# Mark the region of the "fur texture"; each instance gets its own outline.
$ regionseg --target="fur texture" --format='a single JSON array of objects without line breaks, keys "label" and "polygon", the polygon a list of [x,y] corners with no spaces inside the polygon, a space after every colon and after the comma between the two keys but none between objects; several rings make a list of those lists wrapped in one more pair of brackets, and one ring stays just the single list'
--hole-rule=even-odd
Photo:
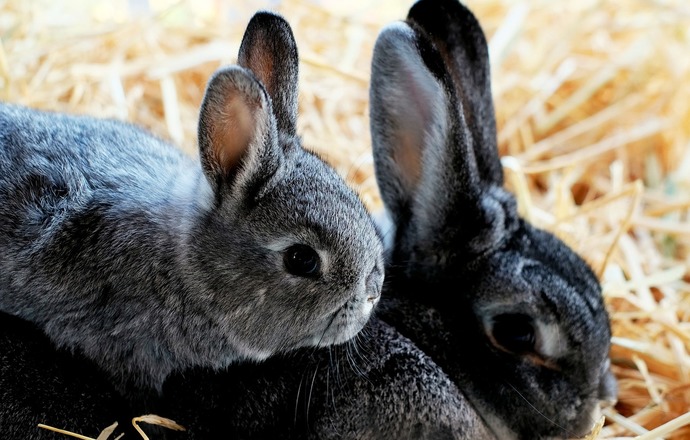
[{"label": "fur texture", "polygon": [[171,433],[175,439],[213,439],[217,438],[315,440],[341,439],[364,440],[389,440],[493,439],[493,437],[464,396],[440,368],[408,340],[387,324],[373,317],[354,343],[314,351],[305,349],[273,358],[254,366],[248,364],[232,366],[224,375],[198,371],[169,378],[164,387],[164,406],[159,410],[190,429],[184,433]]},{"label": "fur texture", "polygon": [[38,327],[13,316],[0,313],[0,403],[0,438],[7,439],[55,440],[63,436],[36,426],[40,423],[94,437],[113,422],[118,421],[122,432],[127,434],[126,438],[135,438],[136,433],[129,429],[129,419],[142,413],[130,412],[130,404],[116,390],[105,375],[93,362],[64,350],[57,349]]},{"label": "fur texture", "polygon": [[[209,81],[199,118],[199,159],[188,158],[175,147],[128,123],[53,113],[4,104],[0,112],[0,310],[37,324],[57,345],[81,352],[121,383],[159,389],[168,373],[193,366],[220,368],[242,360],[258,360],[303,346],[326,346],[349,340],[363,327],[379,297],[383,278],[382,248],[373,223],[358,197],[335,171],[320,158],[303,149],[295,133],[298,57],[291,29],[281,16],[260,12],[249,23],[239,54],[240,65],[219,69]],[[317,259],[316,271],[301,273],[303,265]]]},{"label": "fur texture", "polygon": [[596,421],[600,403],[615,401],[616,383],[609,369],[610,325],[597,278],[585,262],[556,237],[525,222],[517,213],[514,197],[503,188],[503,175],[498,155],[487,46],[481,27],[472,13],[456,0],[420,0],[413,5],[405,22],[391,24],[379,34],[372,61],[371,126],[377,181],[394,228],[387,267],[387,282],[378,314],[432,357],[467,396],[497,437],[508,439],[569,438],[585,435]]}]

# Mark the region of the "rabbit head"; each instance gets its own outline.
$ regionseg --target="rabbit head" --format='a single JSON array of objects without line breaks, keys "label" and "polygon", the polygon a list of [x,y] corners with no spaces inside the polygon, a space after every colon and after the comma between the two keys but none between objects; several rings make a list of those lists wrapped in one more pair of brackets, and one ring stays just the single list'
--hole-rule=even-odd
[{"label": "rabbit head", "polygon": [[406,21],[390,24],[381,31],[374,48],[370,98],[372,139],[376,176],[385,206],[395,230],[389,255],[385,293],[379,314],[428,353],[460,387],[499,439],[565,438],[585,435],[596,421],[601,402],[615,400],[616,383],[609,369],[610,326],[598,279],[584,260],[553,235],[530,225],[517,214],[515,198],[503,188],[504,180],[497,147],[496,125],[491,93],[488,49],[483,31],[473,14],[457,0],[420,0],[411,7]]},{"label": "rabbit head", "polygon": [[199,282],[214,292],[243,291],[242,295],[213,295],[208,309],[234,310],[227,320],[251,357],[261,358],[277,351],[304,346],[338,344],[354,336],[363,326],[378,300],[383,278],[382,247],[373,224],[362,202],[337,173],[319,157],[303,148],[296,133],[298,65],[297,48],[290,26],[282,17],[270,12],[257,12],[249,23],[240,47],[238,65],[218,71],[209,82],[200,112],[199,143],[201,160],[206,177],[214,192],[214,207],[203,220],[200,233],[193,237],[191,266]]}]

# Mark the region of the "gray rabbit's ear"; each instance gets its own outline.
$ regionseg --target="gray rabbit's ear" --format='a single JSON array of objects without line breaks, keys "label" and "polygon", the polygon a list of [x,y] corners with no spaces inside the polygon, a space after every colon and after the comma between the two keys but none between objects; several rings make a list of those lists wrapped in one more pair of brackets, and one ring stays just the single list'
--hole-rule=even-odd
[{"label": "gray rabbit's ear", "polygon": [[283,132],[293,136],[296,132],[296,127],[298,99],[298,51],[291,28],[285,19],[275,13],[264,11],[256,13],[249,22],[240,47],[238,58],[238,64],[252,71],[259,81],[264,85],[271,99],[278,129]]},{"label": "gray rabbit's ear", "polygon": [[209,81],[201,107],[199,121],[198,140],[203,170],[215,191],[219,190],[223,183],[232,185],[257,173],[261,175],[269,175],[271,171],[263,170],[279,160],[278,155],[272,153],[277,147],[277,135],[270,101],[264,89],[251,72],[239,66],[230,66],[217,71]]},{"label": "gray rabbit's ear", "polygon": [[498,154],[495,117],[491,89],[491,79],[488,48],[484,32],[472,12],[457,0],[419,0],[410,8],[407,20],[415,25],[425,33],[439,51],[449,72],[461,103],[466,123],[472,138],[477,165],[481,177],[485,182],[503,186],[503,173]]}]

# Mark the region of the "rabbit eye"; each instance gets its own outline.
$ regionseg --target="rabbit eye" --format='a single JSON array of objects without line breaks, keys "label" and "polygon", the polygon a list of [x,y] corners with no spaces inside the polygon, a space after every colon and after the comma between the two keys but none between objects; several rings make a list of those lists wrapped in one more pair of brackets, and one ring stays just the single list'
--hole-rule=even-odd
[{"label": "rabbit eye", "polygon": [[320,267],[320,260],[319,256],[315,250],[307,245],[296,244],[288,247],[284,254],[284,264],[289,273],[294,275],[308,277],[317,275]]},{"label": "rabbit eye", "polygon": [[492,331],[493,337],[497,343],[510,352],[518,354],[530,352],[534,350],[536,340],[535,335],[535,330],[530,317],[522,314],[503,314],[494,317]]}]

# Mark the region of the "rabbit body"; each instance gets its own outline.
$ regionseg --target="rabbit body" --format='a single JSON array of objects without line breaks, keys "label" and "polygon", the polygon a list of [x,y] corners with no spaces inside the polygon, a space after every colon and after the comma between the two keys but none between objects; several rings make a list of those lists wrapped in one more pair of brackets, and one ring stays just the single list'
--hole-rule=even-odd
[{"label": "rabbit body", "polygon": [[[93,362],[64,350],[58,349],[36,325],[0,312],[0,403],[0,438],[8,439],[56,440],[64,436],[39,427],[38,423],[94,437],[114,422],[122,420],[120,427],[127,429],[130,418],[141,415],[130,411],[130,406],[126,399],[113,387],[108,378]],[[128,438],[136,438],[134,432],[125,431]]]},{"label": "rabbit body", "polygon": [[[73,349],[93,360],[125,388],[129,383],[159,390],[169,372],[193,366],[220,368],[241,360],[260,361],[276,353],[304,346],[325,346],[346,341],[362,328],[379,298],[382,282],[382,248],[372,221],[358,197],[328,164],[302,147],[295,132],[297,83],[297,53],[291,30],[284,20],[269,14],[257,14],[246,30],[237,65],[218,70],[208,83],[199,118],[199,157],[192,159],[171,145],[128,123],[41,111],[4,103],[0,108],[0,310],[37,324],[59,346]],[[272,62],[276,70],[263,71],[266,62]]]}]

